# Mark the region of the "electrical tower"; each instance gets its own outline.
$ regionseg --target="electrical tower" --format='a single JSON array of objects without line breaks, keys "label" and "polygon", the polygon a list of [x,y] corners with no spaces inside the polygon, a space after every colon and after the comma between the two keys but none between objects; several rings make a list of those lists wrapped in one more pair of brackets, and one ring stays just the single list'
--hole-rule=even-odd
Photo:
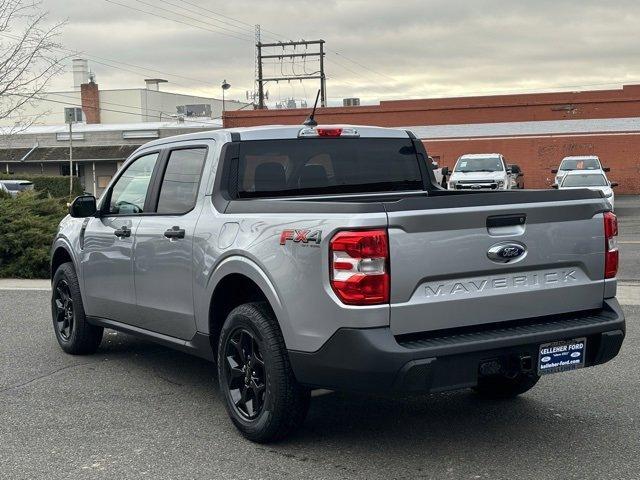
[{"label": "electrical tower", "polygon": [[[326,78],[324,68],[324,61],[325,53],[324,48],[325,40],[316,40],[306,41],[306,40],[271,43],[261,43],[259,40],[259,25],[256,34],[257,41],[256,46],[257,53],[256,72],[256,79],[258,95],[258,109],[265,108],[264,102],[265,98],[264,85],[269,82],[273,82],[317,79],[320,80],[320,98],[322,107],[326,107]],[[306,65],[306,58],[319,57],[319,70],[312,72],[307,72],[305,68],[302,73],[298,74],[294,71],[288,75],[283,74],[279,76],[263,77],[263,63],[265,59],[272,59],[281,64],[281,73],[285,58],[290,60],[293,66],[297,60],[302,60]],[[279,52],[264,54],[264,49],[279,49]],[[305,51],[300,51],[303,46]]]}]

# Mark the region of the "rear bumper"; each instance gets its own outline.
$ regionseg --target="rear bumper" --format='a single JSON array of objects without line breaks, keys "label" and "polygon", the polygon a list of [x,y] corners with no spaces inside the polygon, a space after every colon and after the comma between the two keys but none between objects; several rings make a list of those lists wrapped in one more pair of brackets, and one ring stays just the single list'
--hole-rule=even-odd
[{"label": "rear bumper", "polygon": [[625,335],[625,322],[623,313],[616,299],[606,299],[600,311],[539,318],[462,330],[442,331],[435,334],[394,337],[389,328],[354,329],[346,328],[338,331],[317,351],[312,353],[289,351],[292,367],[298,381],[306,386],[338,390],[372,392],[434,392],[471,387],[477,384],[480,367],[488,362],[499,366],[505,372],[535,370],[538,359],[538,348],[541,343],[587,337],[586,367],[608,362],[618,354]]}]

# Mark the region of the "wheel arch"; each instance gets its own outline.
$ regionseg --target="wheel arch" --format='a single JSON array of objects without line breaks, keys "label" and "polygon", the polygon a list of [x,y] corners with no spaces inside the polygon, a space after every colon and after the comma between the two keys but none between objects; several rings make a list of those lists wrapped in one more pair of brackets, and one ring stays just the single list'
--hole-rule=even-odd
[{"label": "wheel arch", "polygon": [[78,271],[75,260],[71,252],[69,246],[61,242],[54,245],[52,249],[51,259],[50,264],[50,277],[53,281],[53,277],[59,266],[64,263],[69,262],[73,263],[73,264],[77,274]]},{"label": "wheel arch", "polygon": [[220,264],[213,274],[210,284],[212,287],[207,311],[208,331],[215,357],[220,332],[226,318],[233,308],[244,303],[264,301],[279,324],[286,342],[286,334],[288,323],[288,318],[275,288],[265,273],[252,261],[244,257],[236,257],[227,259]]}]

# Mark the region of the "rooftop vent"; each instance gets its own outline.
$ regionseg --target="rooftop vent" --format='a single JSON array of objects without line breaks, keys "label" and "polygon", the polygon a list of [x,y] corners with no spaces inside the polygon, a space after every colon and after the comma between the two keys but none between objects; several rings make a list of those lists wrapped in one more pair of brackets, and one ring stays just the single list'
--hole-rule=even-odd
[{"label": "rooftop vent", "polygon": [[155,91],[159,91],[159,84],[162,83],[167,83],[168,81],[164,79],[154,78],[156,79],[145,79],[146,87],[148,90]]}]

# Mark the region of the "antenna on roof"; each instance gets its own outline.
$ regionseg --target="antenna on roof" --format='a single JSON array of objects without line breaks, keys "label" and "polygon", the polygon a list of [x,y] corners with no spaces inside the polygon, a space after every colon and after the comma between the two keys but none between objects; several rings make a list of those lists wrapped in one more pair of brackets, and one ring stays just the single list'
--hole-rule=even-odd
[{"label": "antenna on roof", "polygon": [[320,94],[320,88],[317,93],[313,109],[311,113],[308,118],[304,121],[303,125],[307,126],[308,127],[314,127],[318,125],[317,121],[314,118]]}]

